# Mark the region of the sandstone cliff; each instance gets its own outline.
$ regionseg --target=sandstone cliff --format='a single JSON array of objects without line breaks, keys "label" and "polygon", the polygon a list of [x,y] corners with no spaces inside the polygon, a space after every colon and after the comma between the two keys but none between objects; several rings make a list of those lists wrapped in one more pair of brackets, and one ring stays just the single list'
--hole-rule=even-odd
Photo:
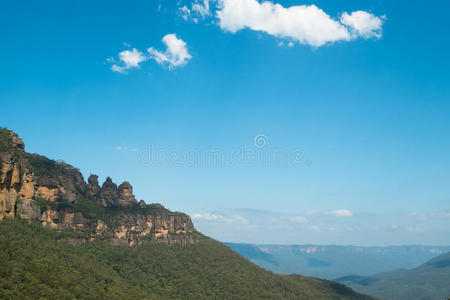
[{"label": "sandstone cliff", "polygon": [[122,243],[136,244],[144,242],[191,243],[197,241],[200,236],[195,230],[189,216],[181,213],[171,212],[159,204],[152,204],[148,205],[142,200],[138,203],[133,193],[133,189],[130,183],[124,182],[118,186],[108,177],[101,187],[98,182],[98,176],[92,174],[88,179],[88,184],[84,180],[82,174],[75,168],[63,162],[57,162],[40,155],[27,153],[23,142],[16,134],[9,130],[0,128],[0,219],[19,217],[31,221],[40,221],[44,226],[59,230],[70,229],[82,232],[89,239],[101,238],[115,244]]}]

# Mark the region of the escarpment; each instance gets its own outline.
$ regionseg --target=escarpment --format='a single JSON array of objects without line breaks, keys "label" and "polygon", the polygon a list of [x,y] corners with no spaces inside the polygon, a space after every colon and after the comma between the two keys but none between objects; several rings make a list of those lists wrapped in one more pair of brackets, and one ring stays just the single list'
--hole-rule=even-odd
[{"label": "escarpment", "polygon": [[35,221],[42,222],[43,226],[59,230],[65,230],[69,229],[81,232],[89,239],[102,239],[115,244],[123,243],[138,244],[145,242],[160,242],[185,244],[195,242],[202,236],[195,231],[190,217],[186,214],[169,211],[159,204],[147,204],[142,200],[138,203],[133,193],[133,189],[130,183],[124,182],[118,186],[108,177],[100,187],[97,175],[90,175],[86,184],[81,173],[77,169],[66,163],[54,161],[42,156],[25,152],[25,146],[22,140],[12,131],[0,128],[0,219],[19,217],[29,221]]}]

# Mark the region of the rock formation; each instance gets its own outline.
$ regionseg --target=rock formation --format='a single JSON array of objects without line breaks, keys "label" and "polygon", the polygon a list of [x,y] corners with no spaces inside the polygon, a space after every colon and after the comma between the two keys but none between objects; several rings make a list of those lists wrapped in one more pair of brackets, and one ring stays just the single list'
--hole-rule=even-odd
[{"label": "rock formation", "polygon": [[101,191],[100,187],[98,183],[98,176],[96,175],[91,174],[88,179],[88,186],[87,188],[88,196],[93,199],[100,199],[100,191]]},{"label": "rock formation", "polygon": [[102,184],[100,195],[101,193],[101,205],[105,207],[118,206],[118,189],[116,184],[111,181],[113,180],[109,177],[107,177],[106,181]]},{"label": "rock formation", "polygon": [[126,182],[124,182],[119,186],[118,191],[118,205],[121,206],[127,206],[131,204],[137,204],[137,200],[136,200],[134,195],[133,194],[133,189],[130,183]]},{"label": "rock formation", "polygon": [[98,238],[106,240],[114,244],[123,243],[135,244],[145,242],[191,243],[197,241],[198,235],[194,228],[190,217],[181,213],[174,213],[166,209],[161,204],[152,204],[148,205],[142,200],[138,203],[133,194],[133,189],[130,183],[124,182],[118,186],[108,177],[100,189],[97,175],[90,175],[86,184],[81,173],[73,167],[63,162],[57,162],[42,156],[25,152],[25,146],[22,140],[12,131],[0,128],[0,219],[19,217],[31,221],[39,221],[45,226],[59,230],[68,229],[84,232],[92,239]]}]

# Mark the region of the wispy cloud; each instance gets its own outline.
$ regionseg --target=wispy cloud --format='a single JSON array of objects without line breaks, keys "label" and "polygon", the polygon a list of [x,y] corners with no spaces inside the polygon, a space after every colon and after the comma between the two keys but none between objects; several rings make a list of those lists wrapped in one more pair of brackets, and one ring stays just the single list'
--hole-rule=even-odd
[{"label": "wispy cloud", "polygon": [[327,215],[338,217],[353,217],[353,212],[349,210],[345,209],[340,209],[336,210],[324,213]]},{"label": "wispy cloud", "polygon": [[204,0],[201,2],[197,1],[192,4],[192,11],[196,13],[203,18],[204,18],[210,15],[211,13],[210,14],[209,0]]},{"label": "wispy cloud", "polygon": [[[126,74],[128,70],[135,68],[140,68],[142,63],[151,59],[155,60],[158,64],[168,66],[169,70],[171,70],[176,67],[180,67],[186,64],[192,57],[188,51],[186,42],[185,42],[172,33],[166,35],[162,38],[162,42],[166,45],[167,49],[163,52],[157,50],[152,47],[147,49],[148,55],[146,55],[142,52],[134,48],[131,50],[126,50],[122,51],[118,54],[119,60],[112,58],[108,58],[107,61],[112,64],[111,69],[112,71]],[[124,43],[125,46],[130,47],[130,44]]]},{"label": "wispy cloud", "polygon": [[285,220],[294,223],[308,223],[309,221],[306,217],[300,216],[282,216],[281,215],[280,220]]},{"label": "wispy cloud", "polygon": [[354,214],[351,210],[345,209],[336,209],[338,210],[326,211],[309,211],[308,214],[311,215],[320,215],[336,217],[353,217],[354,215]]},{"label": "wispy cloud", "polygon": [[191,10],[185,5],[183,6],[178,8],[178,14],[186,21],[188,21],[190,19],[191,15]]},{"label": "wispy cloud", "polygon": [[407,230],[408,231],[414,233],[420,233],[424,232],[423,228],[419,226],[410,226],[412,227],[408,227]]},{"label": "wispy cloud", "polygon": [[[370,236],[370,244],[396,244],[400,241],[404,243],[422,243],[429,235],[436,234],[443,240],[448,240],[450,216],[449,212],[438,212],[424,215],[414,214],[367,214],[363,212],[345,209],[310,211],[288,211],[284,212],[237,208],[224,208],[212,212],[191,214],[195,225],[202,231],[214,237],[225,241],[267,243],[323,243],[352,244],[365,237]],[[423,217],[431,218],[424,222]]]},{"label": "wispy cloud", "polygon": [[118,151],[125,151],[138,152],[138,149],[136,148],[130,148],[127,146],[117,146],[114,148]]},{"label": "wispy cloud", "polygon": [[220,223],[241,224],[245,225],[250,224],[248,220],[242,216],[235,214],[231,216],[226,216],[222,214],[216,213],[196,213],[191,216],[195,220],[203,221]]},{"label": "wispy cloud", "polygon": [[210,16],[211,16],[210,5],[210,0],[206,0],[200,1],[201,0],[196,0],[191,3],[190,9],[188,6],[184,5],[178,8],[178,14],[186,21],[190,20],[194,22],[194,23],[198,23],[199,19],[204,19]]},{"label": "wispy cloud", "polygon": [[439,211],[441,212],[422,213],[414,212],[409,214],[408,216],[422,221],[433,219],[444,219],[449,218],[450,220],[450,211]]}]

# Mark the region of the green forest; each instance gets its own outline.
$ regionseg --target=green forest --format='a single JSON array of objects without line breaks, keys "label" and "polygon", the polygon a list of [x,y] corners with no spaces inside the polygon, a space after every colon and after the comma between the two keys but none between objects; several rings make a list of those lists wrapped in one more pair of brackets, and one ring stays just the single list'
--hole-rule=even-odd
[{"label": "green forest", "polygon": [[187,245],[169,245],[165,243],[148,243],[136,246],[123,245],[115,246],[99,240],[89,241],[74,231],[57,231],[43,228],[39,223],[29,223],[17,218],[13,220],[5,220],[0,223],[0,299],[371,299],[360,295],[342,285],[328,281],[294,275],[278,275],[258,267],[242,257],[223,244],[206,237],[198,243]]}]

